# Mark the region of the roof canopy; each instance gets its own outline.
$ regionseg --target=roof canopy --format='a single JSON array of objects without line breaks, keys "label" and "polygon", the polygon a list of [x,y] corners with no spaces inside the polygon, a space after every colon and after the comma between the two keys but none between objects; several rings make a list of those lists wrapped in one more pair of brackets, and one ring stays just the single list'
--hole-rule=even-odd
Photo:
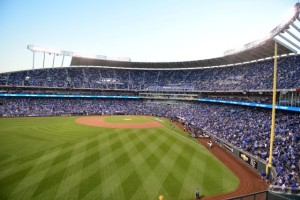
[{"label": "roof canopy", "polygon": [[226,51],[223,57],[192,61],[174,62],[136,62],[117,60],[112,60],[97,58],[85,57],[73,55],[71,62],[71,66],[103,66],[123,68],[148,69],[174,69],[199,68],[232,65],[250,62],[251,61],[256,61],[268,58],[273,57],[274,53],[274,41],[278,42],[278,55],[291,54],[300,54],[300,30],[299,23],[300,25],[299,11],[300,3],[296,3],[293,9],[292,15],[271,31],[267,37],[244,45],[241,49],[237,49]]}]

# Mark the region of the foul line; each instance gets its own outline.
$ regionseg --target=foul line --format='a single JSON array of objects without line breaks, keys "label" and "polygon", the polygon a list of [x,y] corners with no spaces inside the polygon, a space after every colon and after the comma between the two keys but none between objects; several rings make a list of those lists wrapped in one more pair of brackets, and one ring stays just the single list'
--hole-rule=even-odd
[{"label": "foul line", "polygon": [[[186,140],[191,141],[189,142],[193,142],[199,146],[203,147],[204,149],[205,147],[197,141],[196,140],[192,140],[188,138],[173,130],[166,126],[165,125],[166,128],[174,133],[179,136],[185,139]],[[168,134],[172,135],[171,134],[171,133],[168,132]]]}]

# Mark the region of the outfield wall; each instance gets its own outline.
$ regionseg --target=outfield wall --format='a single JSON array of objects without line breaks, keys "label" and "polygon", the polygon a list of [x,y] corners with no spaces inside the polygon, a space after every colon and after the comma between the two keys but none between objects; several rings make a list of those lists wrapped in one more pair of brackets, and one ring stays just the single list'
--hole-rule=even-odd
[{"label": "outfield wall", "polygon": [[228,200],[299,200],[300,196],[290,195],[285,194],[285,195],[275,193],[268,191],[263,191],[255,193],[239,196],[225,199]]},{"label": "outfield wall", "polygon": [[[248,165],[254,169],[259,173],[264,172],[266,172],[266,168],[267,162],[261,159],[256,156],[242,150],[228,143],[222,139],[210,133],[205,132],[213,139],[213,140],[230,152],[235,156],[242,160]],[[278,186],[274,186],[272,184],[269,188],[269,191],[265,198],[261,199],[274,200],[283,200],[287,199],[296,200],[300,200],[300,189],[298,189],[286,188],[285,191],[282,191],[282,187]],[[229,199],[231,200],[254,199],[259,199],[264,196],[264,192],[260,193],[257,193],[234,198]],[[274,168],[272,168],[271,171],[269,179],[272,180],[270,181],[276,180],[277,176],[276,172]]]},{"label": "outfield wall", "polygon": [[262,191],[260,192],[254,193],[241,196],[239,196],[231,198],[227,198],[226,200],[272,200],[268,198],[268,191]]},{"label": "outfield wall", "polygon": [[256,156],[242,150],[234,146],[222,139],[210,133],[206,133],[209,135],[210,135],[213,140],[218,143],[223,147],[230,152],[235,156],[242,160],[248,165],[254,169],[259,173],[264,172],[266,172],[266,168],[267,162],[263,160]]},{"label": "outfield wall", "polygon": [[[271,185],[269,188],[269,193],[275,196],[279,196],[285,198],[285,199],[296,200],[300,200],[300,188],[294,189],[289,188],[285,188],[284,191],[283,191],[281,186],[277,186]],[[279,198],[278,198],[276,199],[281,199]]]},{"label": "outfield wall", "polygon": [[299,200],[300,198],[300,196],[299,196],[292,194],[275,193],[270,191],[263,191],[255,193],[239,196],[225,199],[228,200]]}]

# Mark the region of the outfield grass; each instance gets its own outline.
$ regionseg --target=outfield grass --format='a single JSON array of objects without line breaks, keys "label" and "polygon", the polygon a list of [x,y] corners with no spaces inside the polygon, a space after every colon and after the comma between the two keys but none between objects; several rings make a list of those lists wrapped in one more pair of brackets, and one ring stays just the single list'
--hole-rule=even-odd
[{"label": "outfield grass", "polygon": [[165,195],[165,200],[186,199],[194,199],[194,190],[198,187],[204,195],[208,195],[231,192],[238,186],[238,178],[213,156],[207,149],[178,129],[170,125],[169,121],[163,120],[164,127],[148,129],[118,129],[93,127],[75,124],[75,117],[44,117],[42,118],[0,118],[0,199],[10,199],[14,200],[21,199],[68,199],[72,200],[77,199],[119,200],[123,199],[142,200],[157,200],[160,194]]}]

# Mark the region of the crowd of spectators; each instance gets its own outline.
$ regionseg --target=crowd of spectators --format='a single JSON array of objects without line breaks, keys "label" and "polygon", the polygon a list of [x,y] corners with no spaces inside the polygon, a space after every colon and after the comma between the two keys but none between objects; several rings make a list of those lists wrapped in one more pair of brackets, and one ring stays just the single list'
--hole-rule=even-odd
[{"label": "crowd of spectators", "polygon": [[[117,114],[115,113],[164,116],[170,118],[179,117],[199,128],[203,130],[214,134],[235,146],[253,154],[268,162],[269,152],[269,143],[271,120],[271,112],[269,109],[257,108],[253,108],[241,106],[194,102],[178,102],[171,104],[164,101],[151,101],[116,99],[95,99],[73,98],[1,98],[0,116],[44,116],[69,115]],[[300,142],[300,116],[298,112],[277,111],[276,116],[276,126],[274,146],[273,164],[278,175],[276,185],[280,185],[284,184],[288,187],[298,187],[296,178],[299,173],[299,168],[297,164],[299,162]]]},{"label": "crowd of spectators", "polygon": [[[231,105],[195,102],[177,102],[140,100],[81,98],[38,98],[4,97],[0,99],[0,116],[12,117],[17,116],[50,116],[73,115],[118,114],[134,114],[162,116],[171,118],[180,117],[200,129],[213,134],[225,140],[233,145],[268,162],[269,154],[269,140],[271,121],[271,111],[267,109]],[[35,86],[39,88],[87,88],[103,89],[103,94],[121,94],[119,89],[128,90],[148,90],[152,88],[171,87],[193,88],[198,91],[227,91],[268,90],[272,89],[273,73],[273,60],[268,60],[243,65],[217,68],[178,70],[142,70],[90,67],[77,67],[42,69],[13,72],[0,74],[0,85],[13,86]],[[300,134],[300,116],[298,112],[276,111],[276,123],[273,162],[278,178],[274,185],[290,187],[299,187],[296,178],[299,174],[299,170]],[[290,56],[278,59],[278,68],[277,89],[283,89],[300,88],[300,56]],[[264,96],[253,97],[233,96],[210,96],[215,99],[256,102],[261,103],[271,103],[271,98]],[[128,91],[123,91],[122,95],[126,95]],[[78,94],[83,93],[77,90]],[[129,91],[129,95],[134,94]]]},{"label": "crowd of spectators", "polygon": [[[234,91],[239,90],[243,91],[252,90],[268,90],[272,89],[273,75],[273,60],[267,60],[247,64],[226,67],[216,68],[178,70],[142,70],[93,67],[73,67],[61,68],[41,69],[4,73],[0,74],[0,85],[21,86],[57,87],[68,88],[91,88],[114,89],[146,90],[151,87],[156,86],[182,86],[191,87],[196,90],[209,91]],[[285,89],[298,88],[300,85],[300,56],[283,57],[278,59],[278,72],[277,85],[278,89]]]}]

